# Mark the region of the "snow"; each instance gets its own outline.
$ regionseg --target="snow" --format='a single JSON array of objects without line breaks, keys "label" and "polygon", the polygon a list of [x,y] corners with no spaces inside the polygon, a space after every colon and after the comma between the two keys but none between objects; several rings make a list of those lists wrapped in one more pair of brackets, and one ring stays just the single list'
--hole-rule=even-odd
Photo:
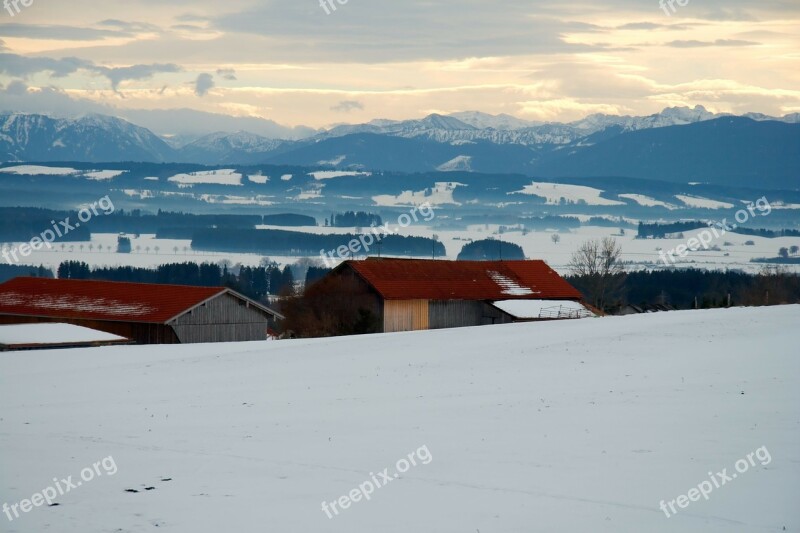
[{"label": "snow", "polygon": [[495,271],[489,271],[488,274],[497,285],[503,289],[502,293],[507,295],[520,296],[530,295],[539,293],[541,291],[535,291],[528,287],[521,286],[513,280]]},{"label": "snow", "polygon": [[736,206],[733,204],[701,197],[686,195],[676,195],[677,198],[689,207],[697,208],[716,209],[730,209]]},{"label": "snow", "polygon": [[472,171],[472,157],[468,156],[460,155],[438,166],[437,170],[442,172],[463,171]]},{"label": "snow", "polygon": [[317,162],[318,165],[336,166],[340,164],[346,159],[346,155],[340,155],[330,160],[322,160]]},{"label": "snow", "polygon": [[42,324],[24,324],[0,325],[0,345],[58,344],[121,341],[128,340],[123,337],[100,331],[80,326],[61,323],[44,323]]},{"label": "snow", "polygon": [[773,210],[774,209],[800,209],[800,204],[787,203],[779,202],[775,202],[770,204]]},{"label": "snow", "polygon": [[265,175],[249,175],[248,177],[250,181],[259,184],[266,184],[270,179],[270,177]]},{"label": "snow", "polygon": [[91,171],[84,174],[87,178],[94,180],[109,180],[119,176],[128,171],[124,170],[99,170],[97,171]]},{"label": "snow", "polygon": [[542,316],[549,316],[553,313],[564,312],[589,312],[580,302],[564,300],[505,300],[493,302],[494,306],[517,318],[524,319],[530,319],[539,318]]},{"label": "snow", "polygon": [[274,197],[263,195],[248,196],[220,195],[204,194],[199,196],[200,200],[210,204],[244,205],[270,206],[275,204]]},{"label": "snow", "polygon": [[146,189],[141,190],[135,189],[123,189],[120,191],[127,196],[132,197],[137,197],[143,200],[143,199],[154,198],[155,196],[154,192],[150,190]]},{"label": "snow", "polygon": [[669,204],[644,195],[636,194],[619,194],[618,197],[629,199],[634,201],[640,205],[648,207],[654,207],[659,206],[664,207],[670,210],[674,210],[678,208],[675,205]]},{"label": "snow", "polygon": [[186,174],[184,173],[178,174],[168,178],[168,181],[175,182],[184,185],[207,184],[230,185],[238,186],[242,185],[241,181],[243,176],[234,169],[219,169],[215,170],[194,172]]},{"label": "snow", "polygon": [[462,204],[454,200],[453,193],[458,186],[466,187],[467,185],[456,182],[436,182],[433,188],[420,191],[414,191],[408,190],[404,191],[398,195],[378,195],[371,197],[377,206],[385,206],[390,207],[420,205],[427,203],[431,205],[460,205]]},{"label": "snow", "polygon": [[315,178],[313,179],[320,180],[331,179],[340,177],[353,176],[370,176],[373,174],[370,172],[346,171],[315,171],[308,174]]},{"label": "snow", "polygon": [[53,167],[34,165],[19,165],[15,166],[0,168],[0,173],[6,173],[22,175],[73,175],[78,173],[79,171],[73,168],[65,167]]},{"label": "snow", "polygon": [[31,175],[72,176],[83,176],[91,180],[110,180],[128,171],[126,170],[103,170],[83,171],[68,167],[55,167],[36,165],[18,165],[0,169],[0,173],[7,173],[21,175]]},{"label": "snow", "polygon": [[291,174],[285,174],[281,176],[281,180],[284,181],[289,181],[292,179],[293,175]]},{"label": "snow", "polygon": [[[703,228],[683,232],[684,239],[636,239],[636,230],[628,229],[624,235],[619,235],[619,228],[586,226],[567,232],[558,232],[562,242],[556,244],[551,241],[552,231],[532,231],[524,235],[521,231],[506,231],[500,235],[497,224],[470,225],[468,229],[449,230],[437,227],[435,218],[427,226],[421,218],[419,222],[401,230],[402,235],[432,237],[435,233],[447,249],[447,258],[454,259],[469,240],[478,240],[492,237],[521,246],[529,258],[545,260],[553,269],[562,274],[569,273],[568,263],[573,252],[587,240],[613,236],[622,247],[622,258],[631,268],[664,268],[658,253],[659,249],[670,250],[703,232]],[[151,234],[143,234],[137,238],[132,235],[133,254],[116,254],[117,233],[94,233],[91,243],[54,243],[52,248],[33,251],[24,264],[56,268],[61,261],[83,261],[92,266],[117,266],[154,267],[166,263],[192,261],[199,262],[217,262],[224,259],[250,266],[258,265],[264,255],[252,253],[199,252],[191,250],[191,241],[187,239],[157,239]],[[699,250],[679,259],[678,266],[705,269],[737,269],[756,274],[763,268],[762,264],[749,262],[754,257],[776,257],[779,248],[800,245],[800,239],[793,237],[768,238],[728,233],[710,244],[720,246],[720,250]],[[352,228],[336,228],[316,226],[292,227],[293,231],[323,234],[340,234],[352,232]],[[296,261],[299,257],[270,257],[284,264]],[[786,265],[786,270],[800,273],[800,265]],[[268,229],[288,229],[280,226],[262,226]],[[396,220],[386,219],[392,227],[397,227]],[[307,197],[314,199],[313,192],[309,192]],[[748,241],[753,241],[753,246],[744,245]],[[424,203],[423,197],[419,197],[419,204]],[[269,201],[267,196],[258,201]]]},{"label": "snow", "polygon": [[7,306],[22,306],[48,310],[61,310],[80,311],[89,313],[96,312],[115,316],[146,315],[156,310],[144,304],[129,304],[111,298],[79,296],[75,295],[49,296],[34,296],[27,294],[12,292],[2,292],[0,296],[0,303]]},{"label": "snow", "polygon": [[575,185],[560,184],[534,181],[529,185],[525,186],[523,190],[514,192],[508,194],[522,194],[533,195],[545,198],[550,205],[556,205],[560,203],[562,198],[568,201],[575,202],[584,201],[589,205],[603,205],[607,206],[616,205],[624,205],[624,202],[603,198],[600,196],[603,191],[592,187]]},{"label": "snow", "polygon": [[[86,467],[110,455],[119,469],[114,476],[100,476],[57,499],[60,506],[35,508],[11,523],[1,514],[5,532],[153,531],[206,533],[229,531],[367,532],[640,532],[725,533],[736,531],[795,531],[798,527],[796,497],[800,490],[800,366],[795,341],[800,305],[768,308],[673,312],[621,317],[327,339],[233,344],[112,347],[0,354],[0,447],[3,451],[0,501],[13,504]],[[434,460],[417,466],[331,520],[321,511],[321,502],[334,500],[424,445]],[[766,445],[773,461],[753,468],[668,519],[659,508],[660,500],[672,500],[726,467],[730,475],[737,460]]]}]

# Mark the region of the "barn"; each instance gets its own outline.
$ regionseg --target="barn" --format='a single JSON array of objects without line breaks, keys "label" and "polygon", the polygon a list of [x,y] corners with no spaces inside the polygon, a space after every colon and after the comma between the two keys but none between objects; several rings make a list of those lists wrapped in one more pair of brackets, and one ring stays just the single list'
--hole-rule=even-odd
[{"label": "barn", "polygon": [[365,260],[343,262],[329,274],[355,283],[373,297],[372,312],[378,316],[384,332],[406,331],[497,324],[525,321],[591,317],[595,315],[582,303],[582,295],[544,262],[539,260],[492,261],[457,261],[379,258],[370,258]]},{"label": "barn", "polygon": [[282,315],[226,287],[203,287],[82,280],[18,277],[0,285],[0,324],[49,323],[57,322],[81,326],[121,336],[140,344],[161,344],[227,342],[266,340],[268,331]]}]

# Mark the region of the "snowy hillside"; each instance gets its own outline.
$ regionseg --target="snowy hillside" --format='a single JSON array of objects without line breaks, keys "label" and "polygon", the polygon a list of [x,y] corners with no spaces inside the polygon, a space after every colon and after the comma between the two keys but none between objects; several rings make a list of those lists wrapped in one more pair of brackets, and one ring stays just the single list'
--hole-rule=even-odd
[{"label": "snowy hillside", "polygon": [[[164,531],[202,533],[241,532],[569,532],[662,532],[798,531],[797,496],[800,490],[800,369],[796,335],[800,306],[787,307],[685,312],[323,340],[166,347],[126,347],[0,354],[0,500],[14,504],[70,475],[77,481],[82,469],[112,457],[95,470],[102,474],[56,499],[57,507],[36,507],[12,521],[0,515],[4,532]],[[658,505],[689,493],[716,472],[735,474],[734,464],[758,450],[764,450],[746,471],[668,518]],[[330,518],[321,508],[385,472],[392,481]],[[399,460],[423,448],[428,458],[395,479]]]}]

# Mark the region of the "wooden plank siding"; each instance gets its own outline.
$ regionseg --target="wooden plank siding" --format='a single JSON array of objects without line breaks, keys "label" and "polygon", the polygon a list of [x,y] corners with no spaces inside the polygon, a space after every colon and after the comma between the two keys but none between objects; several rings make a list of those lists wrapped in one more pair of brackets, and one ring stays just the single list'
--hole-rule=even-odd
[{"label": "wooden plank siding", "polygon": [[506,313],[482,301],[460,300],[431,300],[429,306],[429,329],[436,329],[463,327],[509,323],[513,321],[512,317]]},{"label": "wooden plank siding", "polygon": [[424,330],[429,329],[429,309],[428,300],[384,300],[383,315],[384,332],[394,332]]},{"label": "wooden plank siding", "polygon": [[181,343],[256,341],[266,340],[269,321],[265,313],[233,295],[227,293],[210,300],[198,307],[170,322],[177,336]]}]

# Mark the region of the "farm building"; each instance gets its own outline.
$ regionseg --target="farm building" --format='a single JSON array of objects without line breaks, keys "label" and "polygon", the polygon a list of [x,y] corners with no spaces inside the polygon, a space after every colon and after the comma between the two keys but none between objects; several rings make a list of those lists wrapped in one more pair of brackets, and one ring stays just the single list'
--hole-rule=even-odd
[{"label": "farm building", "polygon": [[544,262],[536,260],[496,261],[451,261],[408,259],[371,258],[361,261],[345,261],[328,275],[355,282],[366,293],[372,295],[371,311],[378,317],[383,332],[421,330],[508,323],[523,321],[589,317],[594,314],[581,303],[582,295]]},{"label": "farm building", "polygon": [[124,337],[140,344],[160,344],[245,341],[266,340],[269,328],[283,316],[225,287],[202,287],[113,282],[89,280],[72,280],[18,277],[0,285],[0,324],[43,323],[57,322],[78,325]]}]

